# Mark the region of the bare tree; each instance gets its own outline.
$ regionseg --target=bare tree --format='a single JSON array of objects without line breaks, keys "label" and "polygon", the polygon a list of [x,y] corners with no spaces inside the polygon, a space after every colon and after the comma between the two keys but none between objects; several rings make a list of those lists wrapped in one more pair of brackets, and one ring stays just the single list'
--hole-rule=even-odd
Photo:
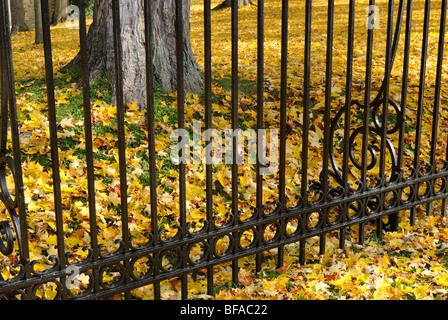
[{"label": "bare tree", "polygon": [[69,0],[55,0],[55,8],[54,13],[52,19],[52,24],[56,25],[62,22],[66,21],[68,15],[67,11],[67,7],[70,5]]},{"label": "bare tree", "polygon": [[[231,7],[232,5],[232,0],[224,0],[223,2],[214,8],[212,9],[215,10],[219,10],[225,8]],[[252,1],[250,0],[238,0],[238,9],[243,6],[253,5]]]},{"label": "bare tree", "polygon": [[43,43],[43,34],[42,17],[42,13],[40,0],[34,0],[35,21],[35,44],[38,44]]},{"label": "bare tree", "polygon": [[29,30],[30,28],[31,27],[27,25],[25,18],[25,12],[23,4],[23,0],[12,0],[14,1],[10,1],[11,23],[12,29],[12,33],[14,34],[21,31]]},{"label": "bare tree", "polygon": [[[125,102],[135,102],[142,107],[146,102],[146,77],[145,31],[143,9],[143,0],[124,0],[120,2],[123,51],[123,86]],[[151,0],[151,11],[153,15],[153,54],[154,78],[164,91],[171,92],[176,90],[176,78],[177,62],[176,57],[175,16],[176,0]],[[112,5],[111,0],[95,0],[93,15],[93,21],[88,34],[90,82],[95,82],[105,73],[114,80],[114,65]],[[194,93],[200,93],[202,89],[202,81],[197,63],[191,48],[190,35],[190,10],[191,0],[183,0],[183,13],[184,39],[183,48],[184,54],[185,90]],[[115,96],[115,89],[113,84],[112,92],[113,100]],[[79,55],[73,62],[79,62]]]}]

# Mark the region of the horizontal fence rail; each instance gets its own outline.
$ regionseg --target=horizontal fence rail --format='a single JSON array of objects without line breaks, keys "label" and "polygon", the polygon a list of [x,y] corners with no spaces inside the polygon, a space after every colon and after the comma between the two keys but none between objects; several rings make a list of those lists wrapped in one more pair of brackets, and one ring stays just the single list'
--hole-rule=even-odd
[{"label": "horizontal fence rail", "polygon": [[[262,270],[263,252],[276,248],[278,266],[282,267],[286,248],[291,243],[299,243],[299,263],[306,263],[307,240],[318,236],[320,254],[325,253],[327,234],[339,232],[339,246],[344,249],[346,229],[359,225],[358,243],[364,244],[364,225],[374,222],[380,241],[383,231],[398,230],[400,212],[408,211],[413,224],[418,206],[425,205],[427,214],[431,214],[435,203],[441,202],[440,215],[446,215],[448,192],[447,134],[444,119],[446,110],[444,49],[447,0],[437,2],[409,0],[368,1],[359,6],[354,0],[344,2],[329,0],[324,10],[317,8],[312,0],[303,0],[303,15],[298,26],[292,13],[293,0],[282,0],[278,33],[271,35],[267,0],[258,0],[256,10],[257,30],[253,30],[256,47],[251,54],[254,58],[253,129],[246,130],[241,121],[242,96],[246,82],[241,76],[249,66],[240,62],[245,46],[241,37],[241,18],[237,0],[233,0],[229,15],[229,107],[230,135],[219,134],[212,142],[226,141],[226,164],[212,162],[217,153],[207,152],[203,163],[204,183],[198,187],[203,193],[202,217],[192,218],[189,196],[194,191],[187,175],[193,163],[179,157],[172,165],[177,175],[173,180],[177,185],[173,218],[168,223],[160,208],[157,118],[156,85],[154,78],[154,1],[142,0],[144,33],[147,102],[144,111],[147,144],[142,146],[147,158],[148,188],[146,214],[150,222],[142,242],[133,235],[132,218],[135,214],[129,192],[130,170],[127,155],[127,114],[138,111],[129,108],[123,90],[123,47],[121,9],[126,0],[112,0],[115,100],[117,182],[115,208],[121,235],[108,247],[100,236],[101,232],[97,185],[98,173],[94,142],[96,136],[89,65],[88,30],[85,1],[79,1],[79,37],[86,180],[84,195],[89,245],[71,251],[67,244],[67,207],[64,195],[60,140],[61,125],[58,116],[48,0],[41,0],[43,28],[48,129],[49,170],[52,180],[46,191],[52,195],[53,245],[55,249],[44,261],[33,252],[29,213],[30,199],[25,198],[27,185],[22,165],[26,156],[21,149],[20,110],[16,98],[14,64],[8,1],[2,0],[0,10],[1,88],[0,173],[0,199],[4,206],[0,246],[2,257],[15,257],[14,273],[9,278],[0,275],[0,298],[39,299],[46,285],[56,287],[54,299],[100,299],[123,293],[125,299],[133,298],[132,290],[149,286],[155,299],[161,299],[161,281],[179,278],[181,298],[188,299],[188,275],[206,270],[207,294],[214,293],[214,266],[231,263],[232,283],[238,284],[239,259],[254,255],[256,272]],[[189,93],[185,89],[184,6],[193,4],[202,8],[202,54],[203,106],[199,131],[213,132],[217,102],[214,91],[217,82],[214,67],[213,14],[211,0],[189,1],[175,0],[177,84],[174,104],[177,108],[176,130],[187,134],[175,136],[181,148],[170,155],[182,155],[191,132],[192,124],[187,121]],[[217,183],[217,172],[225,169],[229,172],[225,215],[216,211]],[[241,170],[245,165],[253,169],[252,203],[241,201]],[[273,66],[265,46],[275,36],[277,80],[266,77],[266,69]],[[324,17],[325,27],[318,46],[314,30],[318,11]],[[86,279],[83,287],[73,289],[73,282],[80,274]],[[240,162],[242,144],[243,154],[253,154],[253,163]],[[267,121],[274,105],[277,113],[276,126]],[[300,28],[301,44],[292,39],[293,28]],[[344,18],[334,13],[338,5],[347,9]],[[242,131],[254,138],[241,144]],[[334,41],[337,33],[344,34],[344,44]],[[273,184],[275,199],[267,197],[266,192]],[[74,259],[74,251],[83,251],[83,259]],[[291,156],[291,148],[299,148],[297,159]],[[320,158],[317,175],[312,160]],[[319,101],[314,94],[318,86],[322,94]],[[288,169],[292,164],[296,169],[294,178]],[[427,70],[428,60],[435,61],[435,66]],[[292,84],[292,77],[300,79],[300,85]],[[364,78],[357,78],[361,64]],[[299,50],[302,60],[295,61]],[[321,74],[319,85],[314,80]],[[422,20],[415,20],[415,11]]]}]

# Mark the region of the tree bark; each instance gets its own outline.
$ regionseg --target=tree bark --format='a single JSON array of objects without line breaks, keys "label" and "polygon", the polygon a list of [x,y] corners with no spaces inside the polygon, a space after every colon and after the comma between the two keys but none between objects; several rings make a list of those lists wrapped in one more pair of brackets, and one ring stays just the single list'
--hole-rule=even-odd
[{"label": "tree bark", "polygon": [[66,10],[69,5],[69,0],[56,0],[55,3],[55,10],[52,19],[52,25],[56,25],[62,22],[66,21],[68,14]]},{"label": "tree bark", "polygon": [[25,31],[30,29],[30,26],[27,25],[25,18],[25,13],[23,5],[23,0],[12,0],[14,1],[10,1],[11,21],[12,28],[11,32],[14,34],[21,31]]},{"label": "tree bark", "polygon": [[[146,58],[145,49],[143,0],[123,0],[120,6],[122,34],[123,70],[124,97],[126,102],[135,102],[140,106],[146,105]],[[152,0],[153,26],[153,54],[154,78],[164,91],[171,92],[176,91],[176,72],[177,68],[176,55],[175,16],[175,0]],[[88,36],[90,82],[96,82],[105,72],[110,79],[114,79],[114,71],[113,28],[111,0],[96,0],[93,11],[94,21],[90,28]],[[190,8],[191,0],[183,0],[184,8],[184,40],[183,49],[184,53],[185,91],[193,93],[200,93],[202,84],[198,66],[191,48],[190,35]],[[115,100],[115,84],[112,88],[113,103]]]},{"label": "tree bark", "polygon": [[[225,8],[231,7],[232,5],[232,0],[224,0],[223,2],[214,8],[212,9],[215,10],[219,10]],[[238,0],[238,9],[242,7],[243,6],[252,5],[254,4],[250,1],[252,0]]]},{"label": "tree bark", "polygon": [[34,0],[35,16],[35,44],[39,44],[43,43],[43,33],[42,18],[42,14],[40,0]]}]

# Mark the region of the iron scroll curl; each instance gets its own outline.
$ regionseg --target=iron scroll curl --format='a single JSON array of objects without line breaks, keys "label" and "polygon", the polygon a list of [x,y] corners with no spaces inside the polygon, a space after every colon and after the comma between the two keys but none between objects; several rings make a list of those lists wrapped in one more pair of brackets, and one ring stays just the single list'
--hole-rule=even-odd
[{"label": "iron scroll curl", "polygon": [[[366,110],[366,105],[358,100],[352,100],[350,107],[355,105],[362,109],[366,112],[370,112],[370,123],[364,123],[359,127],[354,129],[351,133],[349,139],[349,158],[353,166],[358,169],[361,169],[361,163],[356,159],[355,152],[356,139],[358,135],[363,134],[367,125],[368,131],[380,136],[383,131],[382,124],[380,118],[380,107],[387,103],[388,106],[393,108],[395,114],[394,125],[390,128],[386,128],[385,151],[388,152],[391,162],[390,171],[388,175],[389,181],[393,181],[398,177],[400,170],[397,157],[397,153],[393,144],[388,136],[397,132],[404,124],[404,115],[400,104],[389,97],[386,91],[386,76],[391,73],[396,55],[400,38],[401,28],[403,21],[405,2],[404,0],[399,1],[397,17],[391,50],[389,69],[385,71],[385,76],[381,86],[376,96],[370,103],[370,110]],[[349,186],[344,186],[342,174],[336,159],[335,145],[330,148],[329,159],[332,169],[329,170],[329,175],[343,188],[349,187],[350,193],[357,192]],[[330,141],[335,141],[335,137],[336,129],[346,111],[348,106],[344,105],[336,114],[331,122],[330,131]],[[370,156],[370,160],[367,164],[367,171],[372,169],[377,165],[378,155],[373,145],[369,144],[367,150]],[[334,195],[341,194],[342,190],[333,189],[329,192]],[[377,184],[387,177],[376,177]],[[362,188],[362,182],[358,181],[359,188]],[[326,179],[330,178],[321,176],[320,180]]]}]

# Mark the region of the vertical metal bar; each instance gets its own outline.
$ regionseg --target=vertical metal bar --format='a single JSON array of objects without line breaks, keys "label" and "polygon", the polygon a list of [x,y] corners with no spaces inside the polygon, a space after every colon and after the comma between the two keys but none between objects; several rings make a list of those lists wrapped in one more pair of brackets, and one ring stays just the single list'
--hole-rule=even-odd
[{"label": "vertical metal bar", "polygon": [[[436,157],[436,153],[439,121],[438,122],[440,99],[440,90],[441,74],[443,70],[443,62],[444,40],[446,12],[446,8],[444,8],[444,2],[442,2],[441,18],[440,25],[438,55],[436,76],[435,95],[433,111],[433,118],[431,134],[431,138],[430,163],[430,172],[435,173],[437,169]],[[428,216],[432,214],[432,201],[426,204],[426,213]]]},{"label": "vertical metal bar", "polygon": [[[7,143],[8,121],[8,89],[7,66],[5,48],[5,38],[3,35],[3,29],[2,30],[2,36],[0,40],[1,50],[1,73],[2,94],[1,97],[1,115],[0,126],[1,124],[0,132],[1,136],[0,139],[0,154],[5,155],[7,152]],[[1,28],[4,28],[3,21]]]},{"label": "vertical metal bar", "polygon": [[299,244],[299,264],[303,265],[304,263],[305,265],[305,256],[306,242],[305,240],[301,240]]},{"label": "vertical metal bar", "polygon": [[[388,13],[387,36],[385,69],[384,88],[384,95],[381,131],[380,159],[379,176],[381,180],[381,186],[386,186],[386,176],[385,172],[386,160],[386,153],[387,133],[388,129],[387,127],[389,98],[389,94],[390,72],[393,62],[392,48],[393,34],[394,0],[389,0],[388,5]],[[383,227],[382,219],[381,217],[377,219],[377,234],[380,240]]]},{"label": "vertical metal bar", "polygon": [[[348,169],[349,157],[350,121],[352,98],[351,96],[352,88],[353,60],[354,44],[354,34],[355,22],[354,18],[355,12],[355,0],[350,0],[349,5],[348,35],[347,46],[347,60],[346,83],[345,115],[344,118],[344,148],[343,155],[342,178],[342,184],[344,188],[344,195],[348,195],[350,190],[348,183],[349,167]],[[359,226],[359,242],[363,241],[363,225],[362,222]],[[341,241],[344,241],[345,235],[341,230],[340,234],[340,245],[343,244]]]},{"label": "vertical metal bar", "polygon": [[344,147],[343,153],[342,176],[342,185],[344,189],[344,193],[345,195],[349,194],[348,177],[349,173],[349,169],[348,165],[349,161],[349,149],[350,127],[350,117],[352,100],[351,96],[352,92],[353,59],[354,31],[354,24],[355,4],[353,0],[349,2],[348,34],[347,45],[347,61],[346,78],[345,101],[344,124],[344,137],[343,141]]},{"label": "vertical metal bar", "polygon": [[[310,81],[311,59],[311,26],[312,4],[312,0],[306,0],[305,25],[305,38],[304,61],[304,94],[303,117],[302,152],[302,162],[301,185],[302,206],[308,206],[308,158],[309,136],[309,127],[310,119],[309,121],[310,98]],[[301,264],[305,264],[305,239],[300,242],[300,255],[299,260]]]},{"label": "vertical metal bar", "polygon": [[436,155],[439,118],[438,120],[440,105],[440,96],[441,84],[443,68],[444,46],[445,37],[446,21],[447,0],[442,0],[441,9],[439,38],[438,49],[437,66],[435,87],[435,91],[433,115],[432,130],[431,145],[430,162],[432,173],[436,173]]},{"label": "vertical metal bar", "polygon": [[[437,68],[436,75],[435,94],[433,112],[433,117],[431,139],[430,163],[431,169],[431,173],[435,173],[437,171],[436,154],[438,133],[439,119],[438,120],[439,115],[441,80],[443,69],[444,42],[445,34],[446,12],[446,0],[443,0],[441,7],[441,16],[439,36]],[[427,215],[432,214],[432,201],[427,204],[427,209],[426,211]]]},{"label": "vertical metal bar", "polygon": [[[50,27],[49,9],[48,0],[41,0],[42,19],[45,60],[45,67],[47,91],[47,98],[49,117],[50,140],[51,156],[51,161],[53,180],[54,206],[57,232],[56,230],[58,256],[61,270],[65,268],[66,262],[64,242],[63,220],[62,211],[62,203],[60,171],[58,149],[57,123],[56,116],[55,91],[53,70],[52,49]],[[66,298],[67,293],[64,287],[61,297]],[[66,280],[60,279],[64,282]]]},{"label": "vertical metal bar", "polygon": [[279,201],[283,212],[286,208],[285,188],[286,182],[286,176],[285,172],[286,160],[286,119],[288,92],[288,74],[287,76],[288,64],[288,14],[289,0],[282,0],[282,11],[281,44],[281,76],[280,99],[280,139],[279,170]]},{"label": "vertical metal bar", "polygon": [[[408,0],[408,3],[406,15],[406,33],[405,52],[405,56],[407,53],[407,60],[406,57],[404,61],[405,63],[405,67],[407,63],[406,73],[408,72],[409,66],[409,55],[411,39],[411,33],[412,29],[411,26],[412,8],[413,0]],[[412,227],[415,223],[416,206],[415,206],[410,209],[409,222]],[[408,80],[407,76],[405,80],[406,82],[406,87],[402,89],[402,94],[404,94],[406,98],[405,102],[407,102],[407,88]],[[399,163],[403,163],[403,151],[404,153],[403,146],[400,153],[401,158]],[[403,110],[403,119],[406,120],[406,110]],[[402,105],[406,106],[408,104],[402,102]],[[403,141],[404,139],[404,128],[403,131]],[[418,177],[418,173],[416,170],[415,173]],[[401,145],[404,146],[404,140]],[[405,126],[403,123],[403,129]],[[415,164],[415,158],[414,161]]]},{"label": "vertical metal bar", "polygon": [[[326,233],[325,233],[320,236],[319,245],[319,254],[321,255],[325,254],[326,240]],[[329,212],[329,210],[327,209],[325,209],[321,212],[325,212],[327,214],[324,216],[327,216]]]},{"label": "vertical metal bar", "polygon": [[386,162],[386,154],[387,132],[388,131],[387,124],[388,113],[389,97],[389,93],[390,73],[392,62],[393,64],[392,57],[393,17],[394,11],[394,0],[389,0],[388,5],[388,14],[387,33],[386,56],[385,67],[384,90],[384,95],[382,119],[381,130],[380,161],[379,176],[381,180],[381,186],[385,186],[386,184],[385,168]]},{"label": "vertical metal bar", "polygon": [[[157,195],[157,170],[156,166],[155,135],[155,114],[154,91],[154,84],[153,49],[153,32],[152,15],[153,9],[151,0],[144,0],[145,32],[146,75],[147,107],[148,144],[148,146],[150,178],[150,190],[151,212],[151,226],[153,237],[153,245],[157,246],[159,242],[158,231]],[[160,282],[154,282],[154,300],[160,300]],[[156,266],[159,266],[159,259],[158,254],[154,254],[153,259]],[[154,272],[155,278],[159,273],[159,268],[155,267]]]},{"label": "vertical metal bar", "polygon": [[[231,74],[231,85],[232,125],[233,133],[239,128],[238,120],[238,103],[239,89],[238,70],[239,66],[238,57],[238,0],[231,0],[231,60],[232,69]],[[234,224],[237,225],[238,209],[238,175],[237,152],[238,148],[237,141],[237,135],[234,133],[232,144],[232,157],[233,155],[232,164],[232,212],[234,216]],[[232,281],[233,285],[238,285],[238,259],[232,260]],[[236,242],[238,238],[238,233],[233,233],[234,242],[234,251],[236,254],[237,247]]]},{"label": "vertical metal bar", "polygon": [[[408,96],[407,94],[409,78],[410,49],[412,27],[412,20],[413,0],[408,0],[406,10],[406,30],[404,54],[402,89],[401,102],[401,118],[402,124],[400,128],[399,134],[398,157],[398,165],[401,170],[401,175],[400,179],[403,180],[403,173],[404,175],[403,165],[405,138],[406,112],[407,100]],[[413,224],[413,215],[415,218],[415,207],[410,210],[410,223]]]},{"label": "vertical metal bar", "polygon": [[[309,117],[310,109],[310,101],[311,61],[312,15],[312,0],[306,0],[305,25],[305,33],[304,72],[304,95],[303,118],[302,152],[302,167],[301,190],[301,194],[304,206],[308,205],[308,173],[309,135],[310,121]],[[324,233],[320,238],[320,253],[325,250],[325,244],[326,236]],[[304,246],[304,241],[300,244]]]},{"label": "vertical metal bar", "polygon": [[[324,201],[330,200],[329,187],[329,157],[332,147],[332,143],[330,135],[331,119],[331,102],[332,98],[331,96],[332,84],[333,62],[333,50],[334,18],[334,0],[328,0],[327,23],[327,37],[326,60],[325,92],[324,128],[324,149],[322,159],[322,181],[321,179]],[[322,235],[320,243],[320,253],[323,254],[325,250],[325,235]]]},{"label": "vertical metal bar", "polygon": [[305,27],[305,41],[304,64],[304,90],[303,123],[302,146],[302,166],[301,189],[301,194],[304,207],[308,204],[308,160],[309,130],[310,122],[309,118],[310,102],[310,83],[311,61],[311,29],[312,7],[312,0],[306,0]]},{"label": "vertical metal bar", "polygon": [[[257,27],[257,155],[256,178],[256,204],[258,219],[263,218],[263,180],[262,169],[264,166],[260,160],[262,156],[260,153],[260,145],[264,142],[260,138],[260,134],[265,127],[264,124],[264,118],[263,114],[264,110],[264,39],[265,41],[264,32],[264,0],[258,0],[258,5],[257,18],[258,22]],[[256,255],[256,274],[261,270],[261,264],[262,254],[260,253]],[[279,255],[278,259],[279,265],[283,260],[282,254],[283,252],[283,247],[278,249]],[[263,244],[261,236],[259,238],[259,246]],[[260,226],[258,231],[261,235],[262,230]]]},{"label": "vertical metal bar", "polygon": [[347,195],[349,194],[348,178],[349,171],[348,164],[349,160],[350,126],[350,117],[352,100],[351,96],[352,88],[353,60],[354,42],[354,34],[355,22],[354,18],[355,12],[355,0],[350,0],[349,7],[348,33],[347,48],[347,63],[346,80],[345,107],[344,130],[344,146],[343,159],[342,178],[344,190],[344,194]]},{"label": "vertical metal bar", "polygon": [[[406,18],[405,45],[404,49],[403,66],[403,72],[401,96],[401,118],[402,124],[400,128],[399,134],[398,157],[398,167],[403,168],[404,148],[406,113],[407,100],[408,96],[407,93],[409,78],[410,49],[412,28],[412,16],[413,0],[407,0]],[[403,170],[401,168],[401,174],[403,175]]]},{"label": "vertical metal bar", "polygon": [[[286,133],[286,118],[288,94],[288,78],[287,74],[288,66],[288,29],[289,19],[288,15],[289,11],[289,0],[282,0],[282,14],[281,37],[281,67],[280,102],[280,142],[279,165],[279,199],[281,211],[284,212],[287,206],[285,193],[286,189],[286,142],[287,138]],[[281,256],[282,255],[284,248],[280,246],[278,250]],[[279,262],[281,257],[278,258]]]},{"label": "vertical metal bar", "polygon": [[[361,180],[363,188],[363,192],[367,191],[367,173],[368,159],[369,127],[370,111],[371,89],[372,67],[372,59],[374,27],[370,27],[368,30],[367,41],[366,64],[365,90],[364,97],[363,133],[362,148]],[[375,0],[370,0],[369,6],[375,6]],[[376,14],[374,13],[369,13],[370,14]]]},{"label": "vertical metal bar", "polygon": [[[95,197],[95,179],[94,172],[93,149],[93,137],[92,128],[91,107],[90,84],[90,75],[88,63],[87,27],[86,23],[85,6],[85,0],[78,1],[80,10],[79,19],[80,50],[83,92],[84,118],[85,139],[86,147],[87,176],[88,178],[88,198],[89,208],[90,230],[91,246],[93,255],[92,260],[94,262],[98,260],[99,256],[97,233],[97,231]],[[98,269],[94,269],[94,293],[99,292],[99,278]]]},{"label": "vertical metal bar", "polygon": [[410,225],[413,226],[415,225],[416,211],[417,206],[415,206],[410,209]]},{"label": "vertical metal bar", "polygon": [[[364,193],[368,190],[367,183],[368,152],[369,134],[370,107],[371,93],[372,62],[373,40],[374,30],[373,26],[369,25],[368,28],[367,44],[366,63],[365,91],[364,98],[363,132],[362,145],[362,152],[361,175],[362,189]],[[370,0],[369,4],[370,8],[375,8],[375,0]],[[381,238],[381,228],[377,228],[377,235]],[[377,13],[374,12],[369,12],[369,15]],[[380,217],[377,221],[381,221]]]},{"label": "vertical metal bar", "polygon": [[[425,95],[424,91],[425,91],[426,66],[427,56],[428,38],[430,19],[430,0],[425,0],[425,10],[424,19],[423,36],[422,51],[421,62],[420,77],[418,99],[417,119],[416,130],[415,146],[414,155],[414,165],[416,177],[420,177],[420,163],[421,145],[422,125],[423,107]],[[412,225],[415,221],[416,208],[415,207],[411,209],[411,223]],[[431,208],[430,203],[427,207],[427,213],[428,215]],[[418,193],[418,190],[414,191]]]},{"label": "vertical metal bar", "polygon": [[[184,100],[185,96],[184,83],[184,54],[183,49],[184,37],[183,14],[183,6],[184,8],[183,0],[176,0],[176,20],[175,24],[176,34],[176,50],[177,72],[177,92],[178,114],[178,129],[185,129],[185,109]],[[186,209],[186,164],[181,161],[179,165],[179,191],[180,219],[181,233],[182,238],[187,236]],[[187,280],[187,275],[185,274],[181,276],[181,291],[182,299],[188,299]],[[186,267],[186,260],[183,258],[183,267]]]},{"label": "vertical metal bar", "polygon": [[327,40],[326,57],[326,67],[325,90],[325,100],[324,123],[324,149],[322,159],[323,159],[322,170],[322,188],[324,195],[324,200],[329,200],[330,195],[329,194],[329,157],[332,146],[332,143],[330,135],[331,119],[331,103],[332,99],[331,95],[332,83],[333,61],[333,49],[334,17],[334,0],[328,0]]},{"label": "vertical metal bar", "polygon": [[344,249],[345,247],[345,243],[346,229],[342,228],[339,232],[340,232],[339,235],[339,247],[340,249]]},{"label": "vertical metal bar", "polygon": [[[344,146],[343,159],[342,178],[344,189],[344,195],[350,195],[350,189],[348,181],[349,171],[349,166],[348,168],[349,161],[350,127],[350,122],[352,99],[352,89],[353,67],[354,45],[355,19],[355,0],[350,0],[349,5],[348,35],[347,46],[347,64],[346,87],[345,113],[344,120]],[[358,241],[360,245],[364,243],[364,223],[360,223],[358,226],[359,237]],[[344,241],[345,234],[342,235],[340,241]]]},{"label": "vertical metal bar", "polygon": [[448,198],[444,198],[442,201],[442,209],[441,216],[444,217],[446,216],[447,208],[447,206]]},{"label": "vertical metal bar", "polygon": [[[27,218],[24,195],[22,165],[19,134],[19,126],[17,116],[17,108],[15,90],[15,84],[13,64],[12,49],[10,31],[10,25],[8,5],[8,1],[2,1],[0,9],[1,23],[1,32],[0,37],[2,38],[1,43],[2,48],[1,61],[2,73],[7,77],[2,76],[2,97],[6,95],[9,99],[9,112],[11,129],[12,143],[14,162],[14,168],[16,176],[16,186],[17,192],[16,197],[18,205],[18,211],[20,227],[19,243],[20,247],[20,261],[24,268],[24,278],[28,280],[31,276],[30,259],[29,251]],[[32,289],[30,286],[26,290],[26,294],[30,294]],[[2,100],[2,109],[7,107],[8,101],[4,105]]]},{"label": "vertical metal bar", "polygon": [[416,177],[420,176],[420,160],[421,146],[422,124],[422,119],[424,99],[425,82],[426,72],[426,67],[428,40],[429,25],[430,13],[430,0],[425,0],[424,26],[423,27],[423,38],[421,59],[420,76],[419,88],[418,99],[417,120],[416,129],[415,146],[414,159],[414,165]]},{"label": "vertical metal bar", "polygon": [[[211,37],[211,4],[210,0],[204,0],[204,61],[205,75],[204,79],[205,113],[205,122],[206,130],[212,129],[212,55],[211,48],[212,44]],[[213,167],[211,159],[207,158],[206,161],[206,215],[208,223],[208,230],[210,233],[213,229]],[[214,271],[213,266],[207,268],[207,291],[209,295],[213,295],[214,281]],[[213,259],[212,254],[210,251],[210,259]]]},{"label": "vertical metal bar", "polygon": [[[122,51],[121,28],[120,5],[119,0],[112,1],[113,23],[114,50],[115,58],[115,89],[117,108],[118,145],[119,151],[120,194],[121,202],[121,215],[122,231],[123,249],[126,254],[130,248],[130,239],[128,221],[127,185],[127,175],[126,168],[127,168],[126,157],[125,118],[124,120],[125,111],[123,87],[123,75],[122,62],[123,56]],[[129,260],[125,260],[123,273],[125,278],[124,281],[125,284],[130,281],[130,265]],[[130,292],[126,290],[125,296],[128,300],[130,297]]]}]

